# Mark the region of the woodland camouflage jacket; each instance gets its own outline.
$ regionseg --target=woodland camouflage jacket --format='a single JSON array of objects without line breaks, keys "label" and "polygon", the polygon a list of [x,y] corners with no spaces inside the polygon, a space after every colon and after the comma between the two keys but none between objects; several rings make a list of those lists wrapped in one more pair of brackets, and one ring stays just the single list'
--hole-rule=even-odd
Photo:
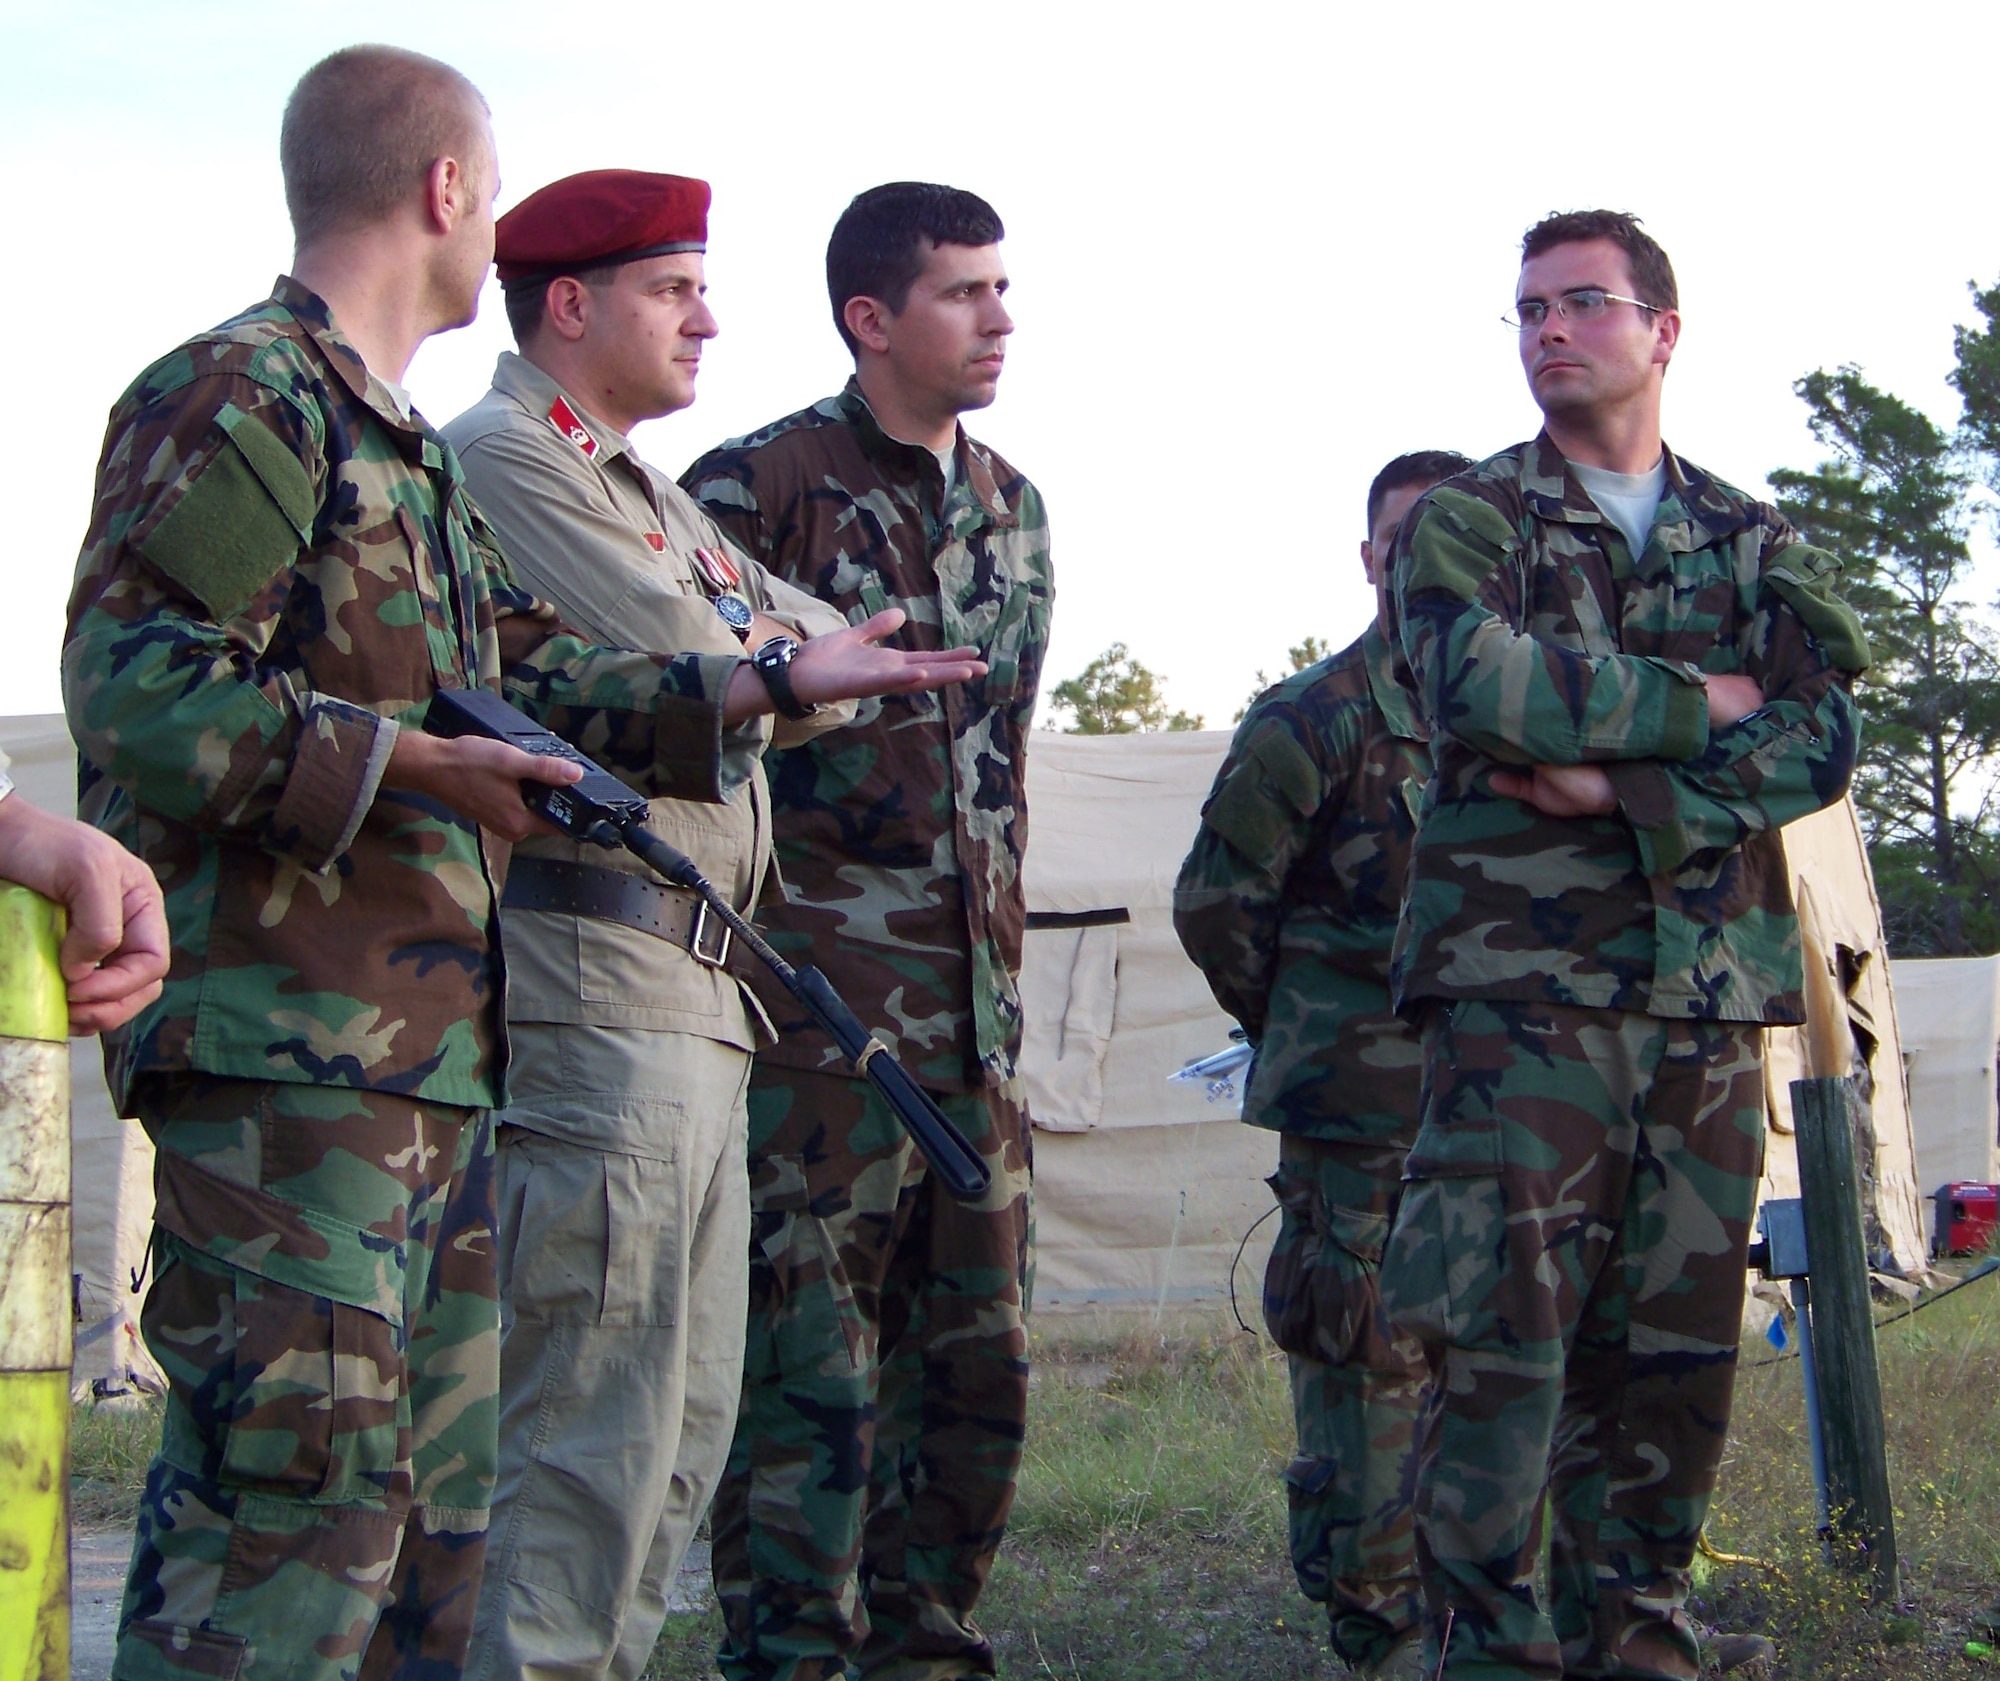
[{"label": "woodland camouflage jacket", "polygon": [[1266,690],[1245,712],[1203,810],[1201,825],[1175,886],[1174,923],[1184,949],[1205,975],[1219,1004],[1241,1023],[1259,1051],[1242,1108],[1245,1122],[1308,1137],[1375,1144],[1410,1131],[1417,1113],[1422,1057],[1417,1035],[1390,1007],[1390,959],[1430,753],[1409,696],[1394,679],[1390,646],[1373,624],[1357,643]]},{"label": "woodland camouflage jacket", "polygon": [[[1053,596],[1046,517],[1038,491],[1006,462],[959,430],[951,489],[931,451],[887,438],[852,381],[842,393],[716,449],[688,469],[681,482],[740,547],[774,573],[860,621],[891,605],[909,614],[890,645],[913,649],[975,645],[990,668],[984,679],[939,691],[862,702],[854,726],[766,756],[786,903],[765,910],[774,944],[796,963],[815,962],[922,1083],[943,1091],[975,1088],[1012,1077],[1022,1032],[1017,977],[1025,912],[1020,866],[1027,839],[1025,757]],[[785,994],[763,992],[784,1035],[762,1058],[794,1068],[839,1067],[838,1055]]]},{"label": "woodland camouflage jacket", "polygon": [[[1436,771],[1425,796],[1396,964],[1398,1000],[1475,997],[1622,1009],[1673,1017],[1776,1023],[1802,1020],[1800,937],[1778,827],[1841,799],[1857,757],[1857,717],[1848,682],[1868,662],[1864,631],[1834,590],[1838,560],[1803,543],[1776,512],[1667,452],[1667,483],[1645,550],[1635,558],[1545,434],[1433,489],[1404,522],[1396,554],[1403,643],[1432,732]],[[1493,767],[1600,763],[1616,788],[1618,811],[1596,818],[1554,818],[1489,789]],[[1739,722],[1711,732],[1702,675],[1741,672],[1759,679],[1766,704]]]},{"label": "woodland camouflage jacket", "polygon": [[114,1047],[114,1087],[159,1069],[376,1089],[466,1106],[495,1104],[503,1066],[502,975],[493,892],[506,849],[434,802],[378,786],[400,726],[418,727],[437,688],[491,687],[646,790],[717,799],[722,695],[739,657],[660,657],[589,646],[516,585],[468,495],[456,457],[421,417],[406,418],[309,290],[281,278],[273,298],[172,352],[141,375],[112,412],[64,647],[64,705],[81,753],[79,811],[151,863],[166,893],[173,951],[165,992]]}]

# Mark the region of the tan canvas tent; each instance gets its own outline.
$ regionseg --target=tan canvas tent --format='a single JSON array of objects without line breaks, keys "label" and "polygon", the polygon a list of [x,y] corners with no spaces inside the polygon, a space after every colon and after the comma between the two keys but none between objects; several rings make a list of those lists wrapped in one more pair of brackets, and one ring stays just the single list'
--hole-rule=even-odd
[{"label": "tan canvas tent", "polygon": [[1783,830],[1804,940],[1808,1026],[1772,1030],[1766,1037],[1766,1076],[1770,1124],[1762,1196],[1793,1197],[1800,1193],[1788,1085],[1807,1074],[1851,1074],[1870,1120],[1857,1144],[1871,1263],[1878,1271],[1913,1279],[1927,1270],[1929,1228],[1923,1212],[1896,994],[1886,953],[1881,914],[1855,808],[1846,801]]},{"label": "tan canvas tent", "polygon": [[2000,1182],[2000,1091],[1996,1091],[1996,1045],[2000,1045],[2000,957],[1902,961],[1895,972],[1921,1191],[1928,1196],[1950,1181]]},{"label": "tan canvas tent", "polygon": [[[1181,952],[1171,926],[1172,885],[1228,737],[1217,731],[1085,738],[1039,730],[1029,750],[1031,835],[1025,873],[1031,928],[1025,938],[1022,989],[1027,1018],[1024,1075],[1036,1130],[1037,1310],[1210,1301],[1226,1293],[1229,1263],[1243,1234],[1273,1205],[1261,1180],[1276,1169],[1277,1136],[1239,1124],[1239,1101],[1211,1102],[1203,1088],[1168,1083],[1167,1076],[1191,1059],[1224,1048],[1232,1022],[1216,1006],[1201,975]],[[1253,1300],[1273,1222],[1266,1222],[1238,1278]]]}]

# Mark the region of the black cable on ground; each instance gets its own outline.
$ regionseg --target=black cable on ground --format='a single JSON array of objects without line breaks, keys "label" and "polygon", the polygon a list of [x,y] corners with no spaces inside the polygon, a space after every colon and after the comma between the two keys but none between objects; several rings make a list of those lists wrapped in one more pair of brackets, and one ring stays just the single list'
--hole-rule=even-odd
[{"label": "black cable on ground", "polygon": [[[1989,1258],[1967,1276],[1921,1300],[1876,1321],[1874,1326],[1878,1331],[1931,1307],[1974,1282],[2000,1274],[2000,1258]],[[1797,1358],[1797,1343],[1793,1347],[1782,1352],[1749,1363],[1739,1369],[1754,1370]]]}]

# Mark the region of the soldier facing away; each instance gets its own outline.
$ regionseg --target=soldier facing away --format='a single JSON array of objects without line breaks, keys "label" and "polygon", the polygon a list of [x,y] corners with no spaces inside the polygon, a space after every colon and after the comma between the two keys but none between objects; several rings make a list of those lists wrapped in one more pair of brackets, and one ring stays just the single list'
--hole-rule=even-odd
[{"label": "soldier facing away", "polygon": [[[1661,384],[1681,326],[1666,253],[1628,215],[1581,211],[1550,217],[1527,232],[1514,313],[1521,357],[1545,430],[1430,492],[1405,522],[1396,575],[1404,645],[1432,734],[1435,768],[1422,808],[1394,968],[1399,1004],[1423,1022],[1424,1105],[1381,1278],[1385,1307],[1424,1344],[1437,1388],[1420,1460],[1417,1539],[1430,1610],[1427,1656],[1446,1678],[1695,1677],[1701,1658],[1684,1600],[1727,1429],[1765,1119],[1761,1027],[1802,1020],[1800,941],[1778,827],[1841,799],[1856,757],[1857,715],[1848,687],[1868,657],[1859,621],[1833,592],[1836,558],[1803,544],[1777,513],[1663,448]],[[1552,1525],[1547,1605],[1533,1591],[1546,1510]]]},{"label": "soldier facing away", "polygon": [[750,1090],[751,1296],[741,1414],[712,1517],[716,1587],[728,1623],[720,1666],[731,1681],[821,1681],[850,1673],[931,1681],[993,1674],[994,1649],[971,1621],[1013,1499],[1026,1413],[1029,1142],[1018,1077],[1025,755],[1053,594],[1045,515],[1035,487],[959,425],[959,415],[993,401],[1010,331],[999,217],[970,192],[902,182],[861,194],[839,218],[827,252],[830,304],[857,371],[843,392],[704,456],[682,481],[748,555],[857,623],[890,606],[908,613],[898,646],[974,645],[989,666],[983,679],[938,694],[863,702],[854,727],[767,756],[785,901],[766,912],[775,946],[816,962],[989,1162],[992,1189],[978,1205],[958,1204],[927,1174],[890,1110],[784,996],[771,999],[785,1036],[758,1060]]},{"label": "soldier facing away", "polygon": [[[662,885],[633,857],[557,837],[535,837],[514,851],[503,899],[511,1049],[507,1106],[495,1113],[501,1307],[500,1452],[492,1535],[467,1667],[469,1677],[637,1677],[653,1649],[677,1571],[729,1449],[740,1385],[749,1224],[743,1108],[752,1048],[770,1027],[727,965],[729,948],[688,891]],[[498,221],[495,256],[520,354],[501,356],[489,394],[444,429],[521,582],[596,639],[701,657],[739,672],[743,705],[724,714],[722,800],[653,799],[648,821],[748,913],[766,883],[772,818],[760,757],[771,740],[793,745],[852,719],[854,695],[909,691],[978,674],[967,649],[930,656],[875,645],[902,622],[893,609],[858,627],[742,554],[676,484],[641,461],[628,435],[637,423],[687,408],[715,321],[704,298],[708,184],[626,169],[569,176],[530,195]],[[749,649],[777,667],[743,667]]]},{"label": "soldier facing away", "polygon": [[1427,734],[1394,674],[1387,589],[1390,548],[1404,516],[1422,492],[1473,463],[1449,451],[1421,451],[1389,461],[1369,488],[1361,562],[1377,593],[1377,614],[1356,643],[1265,691],[1244,714],[1203,809],[1201,825],[1175,886],[1174,923],[1183,947],[1258,1051],[1242,1105],[1244,1122],[1281,1132],[1280,1165],[1271,1183],[1283,1211],[1263,1290],[1266,1324],[1289,1364],[1299,1451],[1285,1471],[1292,1561],[1302,1592],[1327,1607],[1335,1652],[1356,1669],[1375,1671],[1420,1628],[1421,1599],[1407,1486],[1426,1378],[1421,1350],[1391,1332],[1379,1311],[1377,1273],[1416,1124],[1421,1054],[1417,1034],[1390,1007],[1390,960],[1422,788],[1431,771]]},{"label": "soldier facing away", "polygon": [[156,1143],[156,1277],[141,1322],[171,1385],[160,1446],[143,1494],[113,1673],[121,1681],[333,1681],[359,1675],[456,1675],[471,1623],[494,1477],[498,1343],[489,1111],[500,1099],[504,1056],[497,893],[509,842],[552,831],[523,806],[522,782],[572,783],[576,767],[489,740],[432,738],[420,726],[434,692],[477,685],[498,692],[648,792],[721,800],[720,735],[757,681],[740,658],[632,652],[587,642],[514,582],[448,448],[398,383],[426,336],[471,321],[492,250],[497,163],[484,99],[449,66],[396,48],[355,46],[308,70],[287,104],[279,151],[298,249],[272,297],[153,363],[113,408],[70,611],[63,679],[85,817],[130,843],[162,880],[172,949],[166,989],[114,1048],[112,1088]]}]

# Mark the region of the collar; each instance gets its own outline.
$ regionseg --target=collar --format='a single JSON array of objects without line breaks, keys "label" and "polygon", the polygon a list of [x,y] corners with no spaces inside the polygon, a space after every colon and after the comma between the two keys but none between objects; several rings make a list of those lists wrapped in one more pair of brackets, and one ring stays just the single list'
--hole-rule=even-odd
[{"label": "collar", "polygon": [[1373,700],[1393,735],[1405,740],[1428,741],[1428,733],[1416,714],[1411,694],[1397,680],[1395,672],[1396,651],[1384,636],[1378,623],[1371,621],[1361,639],[1361,649],[1368,683]]},{"label": "collar", "polygon": [[[927,448],[890,437],[877,419],[854,375],[831,402],[839,417],[854,428],[865,454],[907,476],[943,478],[935,454]],[[999,491],[988,450],[955,424],[955,457],[959,471],[950,501],[955,502],[967,493],[995,525],[1010,528],[1018,524],[1018,516]]]},{"label": "collar", "polygon": [[325,300],[288,274],[277,277],[271,297],[294,320],[350,394],[391,434],[403,456],[430,470],[444,472],[454,484],[460,476],[455,457],[414,407],[407,418],[381,381],[371,373],[361,355],[337,325]]},{"label": "collar", "polygon": [[492,381],[493,389],[518,403],[536,423],[549,425],[577,448],[578,453],[601,467],[619,455],[630,455],[636,466],[638,459],[627,437],[596,417],[542,368],[514,352],[500,353]]},{"label": "collar", "polygon": [[325,300],[289,275],[280,275],[274,284],[272,296],[300,326],[356,400],[366,405],[384,425],[399,433],[428,438],[429,426],[414,415],[406,419],[382,382],[370,372],[361,355],[337,325]]},{"label": "collar", "polygon": [[[1654,525],[1668,551],[1689,552],[1702,549],[1757,521],[1754,504],[1662,444],[1662,456],[1667,475]],[[1519,449],[1521,494],[1532,512],[1542,519],[1571,524],[1602,524],[1605,518],[1546,431]]]}]

